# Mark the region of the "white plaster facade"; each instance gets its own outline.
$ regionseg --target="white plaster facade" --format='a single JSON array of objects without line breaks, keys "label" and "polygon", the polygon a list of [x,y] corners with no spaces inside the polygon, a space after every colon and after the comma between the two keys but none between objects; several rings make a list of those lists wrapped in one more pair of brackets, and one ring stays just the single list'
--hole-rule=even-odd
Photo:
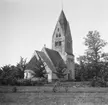
[{"label": "white plaster facade", "polygon": [[33,78],[35,73],[31,70],[25,70],[24,73],[24,79],[29,79]]}]

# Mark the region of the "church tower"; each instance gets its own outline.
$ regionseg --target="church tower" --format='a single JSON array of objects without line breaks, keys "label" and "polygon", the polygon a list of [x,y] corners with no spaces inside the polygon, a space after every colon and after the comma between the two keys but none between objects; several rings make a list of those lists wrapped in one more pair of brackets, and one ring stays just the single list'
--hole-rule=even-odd
[{"label": "church tower", "polygon": [[68,69],[68,79],[75,79],[74,63],[74,58],[72,44],[72,39],[71,34],[70,27],[65,15],[63,10],[62,10],[56,25],[52,38],[52,49],[58,51],[62,57],[66,64]]}]

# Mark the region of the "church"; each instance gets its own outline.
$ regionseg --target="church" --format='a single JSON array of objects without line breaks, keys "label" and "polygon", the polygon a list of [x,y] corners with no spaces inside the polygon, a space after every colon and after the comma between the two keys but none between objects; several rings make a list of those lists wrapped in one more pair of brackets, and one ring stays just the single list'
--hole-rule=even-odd
[{"label": "church", "polygon": [[67,65],[67,69],[66,74],[67,74],[65,78],[68,80],[74,80],[75,78],[74,61],[73,47],[72,42],[71,30],[70,29],[69,23],[66,18],[64,11],[62,10],[59,17],[53,33],[52,38],[52,49],[46,48],[46,46],[43,47],[41,51],[39,51],[35,50],[33,55],[27,65],[26,69],[24,73],[24,77],[25,79],[29,79],[33,78],[34,70],[36,67],[35,68],[36,64],[36,63],[41,57],[41,59],[43,62],[45,66],[46,72],[47,72],[48,82],[52,82],[52,80],[57,79],[57,77],[55,73],[52,72],[56,71],[57,64],[62,61],[62,63],[66,64]]}]

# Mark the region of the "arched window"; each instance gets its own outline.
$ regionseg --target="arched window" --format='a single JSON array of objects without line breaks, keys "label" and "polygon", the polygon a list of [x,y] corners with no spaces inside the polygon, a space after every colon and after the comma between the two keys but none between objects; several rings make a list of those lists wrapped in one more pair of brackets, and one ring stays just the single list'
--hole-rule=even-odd
[{"label": "arched window", "polygon": [[61,46],[61,41],[59,41],[59,46]]},{"label": "arched window", "polygon": [[56,37],[58,37],[58,34],[56,34]]},{"label": "arched window", "polygon": [[58,42],[55,42],[55,46],[58,46]]},{"label": "arched window", "polygon": [[61,46],[61,41],[57,41],[59,42],[55,42],[55,46]]}]

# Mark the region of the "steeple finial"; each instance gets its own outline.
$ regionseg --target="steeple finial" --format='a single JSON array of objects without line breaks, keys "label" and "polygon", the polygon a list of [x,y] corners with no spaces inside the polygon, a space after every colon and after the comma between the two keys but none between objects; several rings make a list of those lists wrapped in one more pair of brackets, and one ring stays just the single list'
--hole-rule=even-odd
[{"label": "steeple finial", "polygon": [[45,49],[46,48],[46,44],[44,44]]},{"label": "steeple finial", "polygon": [[63,0],[61,0],[62,8],[63,11]]}]

